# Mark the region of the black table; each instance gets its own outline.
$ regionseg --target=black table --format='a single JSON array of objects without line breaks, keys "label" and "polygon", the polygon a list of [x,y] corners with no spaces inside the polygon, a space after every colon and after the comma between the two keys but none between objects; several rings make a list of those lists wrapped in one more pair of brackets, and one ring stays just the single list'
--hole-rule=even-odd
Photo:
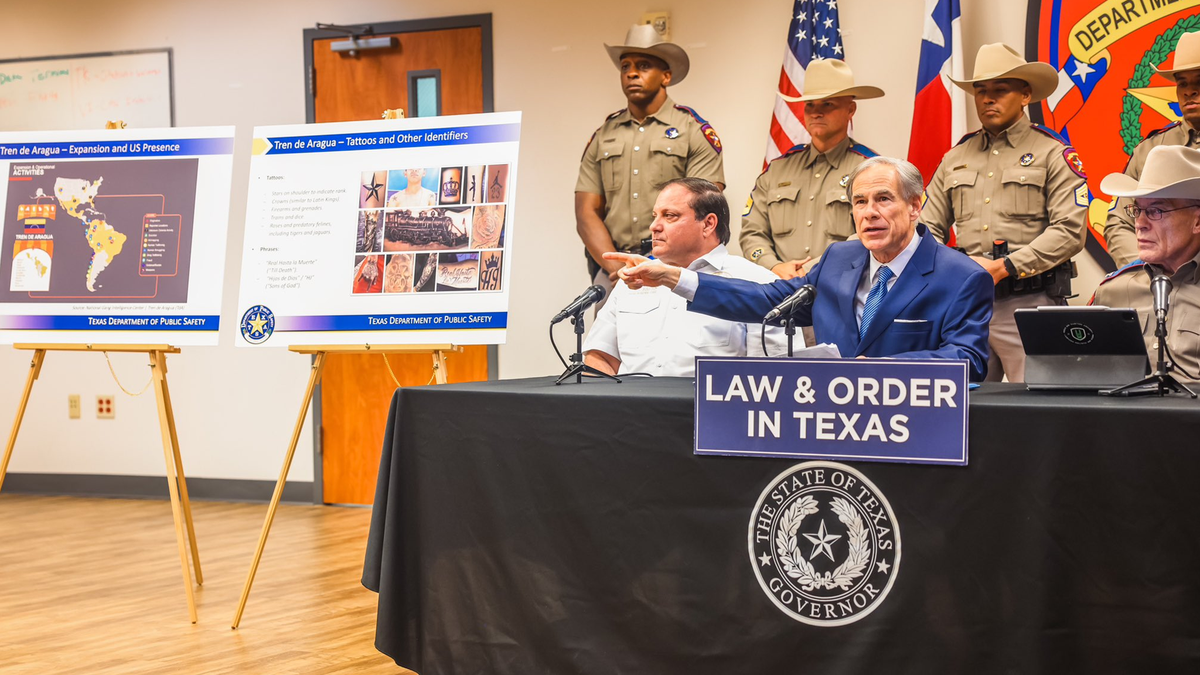
[{"label": "black table", "polygon": [[690,379],[665,379],[555,386],[547,378],[397,390],[390,411],[363,577],[364,586],[379,592],[376,647],[421,675],[487,673],[1003,673],[1198,672],[1200,663],[1200,403],[1182,399],[1106,399],[1092,396],[1028,393],[1018,385],[988,385],[970,394],[970,465],[963,467],[854,463],[888,498],[901,530],[903,557],[890,594],[870,615],[846,626],[822,627],[803,624],[782,613],[763,592],[751,567],[747,544],[750,514],[764,488],[795,461],[693,456],[693,397]]}]

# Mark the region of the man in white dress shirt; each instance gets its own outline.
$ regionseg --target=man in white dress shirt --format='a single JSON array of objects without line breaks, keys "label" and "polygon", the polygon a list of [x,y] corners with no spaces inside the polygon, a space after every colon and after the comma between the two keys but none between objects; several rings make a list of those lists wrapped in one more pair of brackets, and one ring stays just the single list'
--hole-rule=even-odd
[{"label": "man in white dress shirt", "polygon": [[[727,321],[687,311],[687,301],[665,288],[644,288],[632,291],[624,282],[617,284],[584,342],[585,363],[607,373],[645,372],[657,376],[694,376],[694,356],[764,356],[759,326]],[[716,275],[766,283],[778,279],[772,272],[726,250],[730,236],[729,207],[719,186],[700,178],[680,178],[663,183],[653,209],[654,220],[650,228],[653,257],[667,264]],[[780,328],[767,329],[767,350],[772,357],[786,352],[786,341]],[[804,346],[800,334],[796,336],[796,348]]]}]

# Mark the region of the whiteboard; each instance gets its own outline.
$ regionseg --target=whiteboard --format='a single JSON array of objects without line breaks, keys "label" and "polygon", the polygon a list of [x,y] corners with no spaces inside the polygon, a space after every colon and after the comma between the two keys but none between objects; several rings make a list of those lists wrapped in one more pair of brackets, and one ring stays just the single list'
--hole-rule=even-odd
[{"label": "whiteboard", "polygon": [[64,130],[69,129],[102,129],[108,120],[122,120],[132,129],[173,127],[172,50],[161,49],[0,61],[0,131]]}]

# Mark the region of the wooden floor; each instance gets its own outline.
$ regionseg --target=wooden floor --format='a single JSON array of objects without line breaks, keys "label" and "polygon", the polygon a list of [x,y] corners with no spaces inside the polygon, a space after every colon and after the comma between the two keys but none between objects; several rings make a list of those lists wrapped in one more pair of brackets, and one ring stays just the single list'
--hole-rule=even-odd
[{"label": "wooden floor", "polygon": [[192,503],[205,584],[197,589],[198,624],[190,624],[169,502],[21,496],[0,494],[0,674],[79,674],[104,675],[239,673],[330,675],[339,673],[413,675],[373,648],[376,597],[359,583],[370,514],[368,509],[281,505],[239,630],[231,630],[230,625],[267,509],[263,504]]}]

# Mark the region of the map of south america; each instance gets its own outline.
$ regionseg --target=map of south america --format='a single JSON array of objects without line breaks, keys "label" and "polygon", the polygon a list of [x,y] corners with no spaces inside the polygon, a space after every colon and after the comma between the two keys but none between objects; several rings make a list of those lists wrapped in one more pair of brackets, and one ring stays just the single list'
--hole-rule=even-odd
[{"label": "map of south america", "polygon": [[107,222],[106,215],[95,208],[94,200],[103,182],[103,177],[93,180],[60,178],[55,181],[54,194],[66,213],[82,222],[85,227],[85,235],[92,254],[87,267],[86,278],[86,287],[89,292],[95,292],[96,280],[100,273],[110,265],[115,257],[120,254],[127,237]]}]

